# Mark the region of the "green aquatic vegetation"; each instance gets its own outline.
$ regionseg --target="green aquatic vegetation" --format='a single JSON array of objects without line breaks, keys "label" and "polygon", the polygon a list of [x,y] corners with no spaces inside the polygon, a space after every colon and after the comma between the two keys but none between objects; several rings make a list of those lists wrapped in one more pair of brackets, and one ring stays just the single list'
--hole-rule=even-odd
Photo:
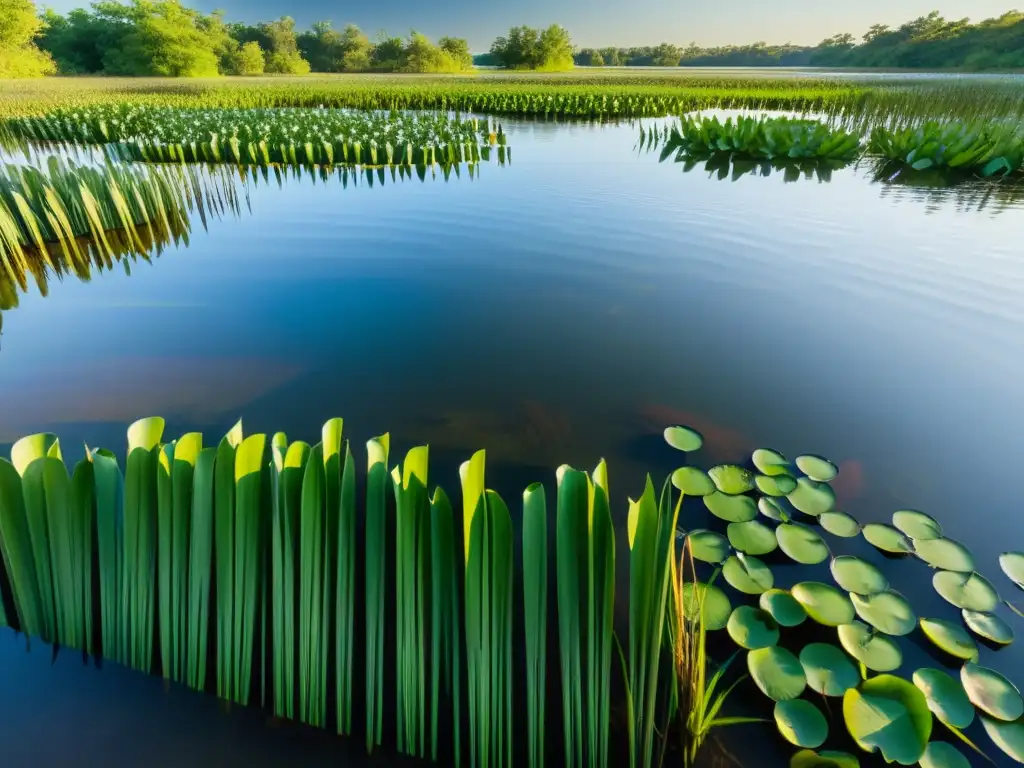
[{"label": "green aquatic vegetation", "polygon": [[754,650],[775,646],[780,638],[779,626],[771,616],[765,611],[748,606],[739,606],[731,614],[727,624],[727,630],[730,637],[738,646],[746,650]]},{"label": "green aquatic vegetation", "polygon": [[386,433],[367,442],[367,466],[365,516],[365,606],[366,729],[366,745],[368,753],[382,743],[383,715],[383,675],[385,628],[385,595],[387,548],[386,544],[388,487],[389,483],[388,465],[390,435]]},{"label": "green aquatic vegetation", "polygon": [[935,646],[952,656],[964,660],[975,661],[978,657],[978,646],[968,633],[959,624],[936,618],[920,618],[919,623],[923,633]]},{"label": "green aquatic vegetation", "polygon": [[975,709],[963,686],[946,672],[938,669],[924,668],[913,672],[913,683],[925,694],[929,708],[941,722],[958,729],[964,729],[971,725],[975,717]]},{"label": "green aquatic vegetation", "polygon": [[868,669],[878,672],[889,672],[898,669],[902,664],[902,652],[896,642],[884,635],[879,634],[872,628],[858,621],[852,621],[837,628],[838,636],[843,649]]},{"label": "green aquatic vegetation", "polygon": [[844,695],[847,690],[857,687],[861,677],[856,667],[847,655],[836,646],[825,643],[811,643],[802,649],[799,656],[810,689],[824,696],[839,697]]},{"label": "green aquatic vegetation", "polygon": [[[827,160],[849,161],[855,159],[860,153],[861,134],[831,127],[819,121],[784,117],[746,116],[721,120],[716,116],[698,116],[682,116],[677,123],[670,126],[664,134],[658,133],[652,138],[660,147],[663,160],[674,155],[678,158],[706,156],[719,153],[750,159]],[[648,135],[641,127],[641,143],[646,144]]]},{"label": "green aquatic vegetation", "polygon": [[306,165],[415,166],[480,161],[483,149],[495,145],[507,149],[507,139],[500,125],[477,119],[456,119],[442,113],[357,112],[333,109],[180,109],[123,104],[58,109],[41,116],[29,116],[8,121],[8,130],[28,141],[105,146],[109,156],[144,163],[180,162],[249,165]]},{"label": "green aquatic vegetation", "polygon": [[999,562],[1001,568],[1010,580],[1014,582],[1019,588],[1024,589],[1024,553],[1018,552],[1007,552],[1000,555]]},{"label": "green aquatic vegetation", "polygon": [[900,510],[893,513],[892,520],[895,527],[907,536],[916,541],[939,539],[942,535],[942,529],[938,522],[931,517],[922,512],[914,510]]},{"label": "green aquatic vegetation", "polygon": [[916,170],[944,168],[971,173],[984,177],[1005,176],[1019,172],[1024,168],[1024,129],[1016,122],[999,122],[995,123],[927,121],[923,123],[902,128],[878,127],[872,130],[868,146],[869,152],[886,160]]},{"label": "green aquatic vegetation", "polygon": [[803,607],[788,591],[779,589],[771,589],[759,595],[759,606],[772,616],[779,625],[786,627],[798,626],[806,620],[807,614]]},{"label": "green aquatic vegetation", "polygon": [[805,673],[797,657],[783,647],[774,646],[751,651],[747,655],[749,671],[752,679],[765,696],[777,702],[797,699],[804,691],[807,685]]},{"label": "green aquatic vegetation", "polygon": [[1014,629],[995,613],[972,610],[965,608],[961,612],[965,624],[977,635],[1000,645],[1007,645],[1013,642],[1014,636]]},{"label": "green aquatic vegetation", "polygon": [[980,710],[991,717],[1005,721],[1014,721],[1024,716],[1024,700],[1015,685],[997,671],[968,662],[961,669],[961,682],[968,698]]},{"label": "green aquatic vegetation", "polygon": [[806,748],[816,748],[822,745],[828,737],[828,723],[818,708],[809,701],[802,699],[776,702],[774,712],[775,721],[780,732],[787,741],[796,746]]},{"label": "green aquatic vegetation", "polygon": [[903,765],[914,765],[924,754],[932,729],[932,717],[924,694],[912,684],[900,678],[889,675],[880,675],[864,681],[859,688],[847,691],[843,699],[843,716],[850,734],[862,749],[868,752],[880,751],[885,760]]},{"label": "green aquatic vegetation", "polygon": [[526,645],[528,760],[530,768],[540,768],[544,761],[546,677],[547,593],[548,586],[547,547],[547,514],[545,493],[542,484],[534,483],[524,491],[523,508],[523,542],[524,618]]},{"label": "green aquatic vegetation", "polygon": [[819,534],[807,526],[797,523],[790,522],[781,524],[776,530],[779,547],[788,557],[798,563],[812,565],[823,562],[830,556],[830,550]]}]

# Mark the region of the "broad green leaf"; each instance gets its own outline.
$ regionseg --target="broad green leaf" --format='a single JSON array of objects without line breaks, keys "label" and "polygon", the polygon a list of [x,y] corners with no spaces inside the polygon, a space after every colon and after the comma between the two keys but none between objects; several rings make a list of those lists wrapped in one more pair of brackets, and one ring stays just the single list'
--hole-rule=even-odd
[{"label": "broad green leaf", "polygon": [[881,751],[885,760],[903,765],[913,765],[923,757],[932,729],[932,716],[924,696],[914,685],[902,679],[889,675],[881,675],[865,681],[860,688],[847,691],[843,701],[843,713],[848,731],[862,749],[869,752]]},{"label": "broad green leaf", "polygon": [[806,688],[807,682],[799,660],[789,650],[776,646],[750,651],[748,655],[748,668],[752,678],[757,686],[766,696],[775,701],[784,701],[798,698]]},{"label": "broad green leaf", "polygon": [[799,747],[816,748],[825,742],[828,736],[828,724],[821,712],[816,706],[807,700],[797,699],[775,703],[774,715],[779,732],[787,741]]},{"label": "broad green leaf", "polygon": [[974,720],[975,710],[961,683],[943,671],[932,668],[923,668],[914,672],[912,680],[926,697],[929,708],[941,722],[959,729],[967,728]]}]

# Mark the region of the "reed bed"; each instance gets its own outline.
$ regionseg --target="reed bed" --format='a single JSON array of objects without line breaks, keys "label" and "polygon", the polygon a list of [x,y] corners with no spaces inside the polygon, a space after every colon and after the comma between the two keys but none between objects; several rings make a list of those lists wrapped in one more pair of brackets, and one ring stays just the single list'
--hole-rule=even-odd
[{"label": "reed bed", "polygon": [[250,164],[412,166],[480,161],[484,148],[507,145],[502,127],[487,120],[451,118],[441,113],[358,112],[334,109],[184,109],[121,104],[59,109],[40,116],[14,118],[6,124],[12,134],[27,141],[68,144],[104,145],[111,156],[121,160],[152,163],[183,162]]},{"label": "reed bed", "polygon": [[[340,418],[326,422],[317,445],[242,431],[241,421],[211,448],[197,432],[165,442],[165,420],[155,416],[130,425],[124,465],[111,451],[88,449],[69,473],[58,437],[45,433],[20,439],[0,465],[0,548],[5,622],[46,641],[94,653],[205,691],[211,663],[218,696],[238,704],[271,706],[275,714],[325,728],[351,733],[358,710],[365,711],[367,750],[381,746],[384,718],[393,714],[398,751],[448,764],[503,768],[544,765],[551,721],[544,716],[548,674],[557,670],[562,696],[560,764],[598,768],[612,763],[611,695],[614,648],[625,691],[625,734],[630,768],[697,763],[703,746],[723,727],[761,723],[761,719],[725,713],[732,693],[747,678],[710,658],[707,633],[724,629],[746,659],[752,683],[775,704],[777,730],[811,765],[828,737],[829,723],[805,690],[843,699],[842,720],[859,747],[910,765],[927,754],[934,710],[940,722],[972,750],[985,751],[942,715],[956,696],[980,708],[994,745],[1017,759],[1017,746],[1005,733],[1024,705],[1010,682],[977,664],[981,653],[967,631],[944,619],[920,619],[924,639],[962,661],[963,692],[919,683],[937,670],[917,670],[914,685],[891,674],[897,640],[919,627],[913,609],[871,562],[831,551],[841,539],[862,536],[879,550],[917,558],[936,570],[933,584],[940,597],[960,609],[973,632],[1001,645],[1013,640],[996,612],[1002,599],[963,546],[944,538],[937,520],[908,509],[893,514],[893,525],[865,524],[834,510],[836,466],[823,457],[804,454],[791,463],[775,450],[755,450],[751,466],[680,467],[657,492],[649,476],[638,500],[630,500],[624,526],[629,550],[625,651],[614,632],[615,531],[606,463],[587,474],[564,465],[556,472],[557,502],[553,529],[557,631],[547,626],[549,524],[543,486],[531,485],[523,495],[523,572],[515,573],[512,514],[498,493],[487,488],[483,450],[460,467],[463,559],[455,541],[460,522],[442,488],[429,493],[429,448],[414,447],[389,471],[389,435],[369,441],[365,507],[359,504],[355,463]],[[829,564],[836,586],[810,581],[779,590],[764,555],[777,549],[799,565]],[[794,656],[788,629],[809,622],[838,630],[840,644],[812,642]],[[386,635],[394,641],[394,712],[383,709]],[[703,442],[694,430],[671,426],[665,436],[670,446],[692,454]],[[366,656],[354,653],[357,591],[366,595]],[[1007,552],[999,563],[1013,584],[1024,586],[1024,552]],[[685,527],[700,502],[728,533]],[[525,718],[513,713],[514,680],[525,673]],[[360,709],[353,672],[366,669],[366,696]],[[557,639],[558,663],[549,667],[545,649]],[[357,584],[357,550],[365,552],[364,579]],[[854,763],[852,757],[824,751],[820,759]],[[516,578],[522,578],[523,604],[516,604]],[[214,656],[208,660],[205,640],[212,631]]]}]

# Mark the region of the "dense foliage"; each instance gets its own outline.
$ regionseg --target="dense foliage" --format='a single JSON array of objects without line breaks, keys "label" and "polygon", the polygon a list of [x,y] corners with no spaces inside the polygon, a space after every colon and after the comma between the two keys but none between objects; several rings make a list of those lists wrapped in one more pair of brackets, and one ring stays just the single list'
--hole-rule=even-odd
[{"label": "dense foliage", "polygon": [[1024,12],[1010,11],[998,17],[971,24],[968,19],[946,20],[936,10],[893,29],[884,25],[874,25],[858,41],[853,34],[838,34],[815,45],[770,45],[763,42],[705,48],[692,43],[686,49],[666,42],[656,46],[624,48],[581,49],[575,55],[575,63],[580,66],[823,66],[985,70],[990,69],[1016,69],[1024,67]]},{"label": "dense foliage", "polygon": [[54,62],[35,45],[34,41],[43,25],[42,21],[36,16],[32,0],[0,0],[0,78],[27,77],[35,77],[54,73]]},{"label": "dense foliage", "polygon": [[556,23],[542,30],[525,26],[513,27],[506,36],[498,38],[492,43],[489,60],[493,65],[515,70],[561,71],[571,69],[573,65],[573,45],[568,31]]},{"label": "dense foliage", "polygon": [[436,45],[414,30],[406,39],[383,35],[374,44],[355,24],[336,31],[328,20],[317,22],[308,30],[300,32],[291,16],[257,24],[227,23],[219,11],[208,15],[182,5],[181,0],[98,0],[89,10],[77,9],[63,15],[47,9],[38,21],[31,12],[31,0],[0,0],[25,4],[29,9],[28,18],[35,23],[25,39],[39,35],[39,46],[55,60],[62,74],[150,75],[188,77],[225,75],[294,74],[366,71],[445,73],[472,69],[472,58],[465,40],[445,36]]}]

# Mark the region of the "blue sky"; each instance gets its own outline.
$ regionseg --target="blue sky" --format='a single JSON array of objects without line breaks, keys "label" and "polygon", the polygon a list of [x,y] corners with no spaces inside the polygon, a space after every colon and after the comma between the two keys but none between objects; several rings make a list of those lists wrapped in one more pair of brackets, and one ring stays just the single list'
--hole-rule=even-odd
[{"label": "blue sky", "polygon": [[[834,34],[848,31],[860,36],[872,23],[898,24],[937,8],[948,18],[970,17],[974,20],[997,16],[1013,7],[1013,0],[859,0],[855,3],[839,3],[834,0],[726,0],[699,3],[692,0],[522,0],[516,3],[444,0],[435,4],[416,0],[358,0],[344,4],[322,0],[184,0],[188,4],[206,11],[222,7],[230,20],[256,21],[289,14],[303,27],[319,19],[331,19],[337,27],[353,21],[372,36],[380,28],[402,36],[412,27],[434,38],[444,34],[467,38],[474,51],[487,50],[495,37],[515,24],[544,25],[555,22],[566,26],[579,46],[655,44],[664,41],[685,44],[694,41],[703,46],[761,41],[773,43],[814,43]],[[79,0],[36,1],[61,12],[87,4]]]}]

